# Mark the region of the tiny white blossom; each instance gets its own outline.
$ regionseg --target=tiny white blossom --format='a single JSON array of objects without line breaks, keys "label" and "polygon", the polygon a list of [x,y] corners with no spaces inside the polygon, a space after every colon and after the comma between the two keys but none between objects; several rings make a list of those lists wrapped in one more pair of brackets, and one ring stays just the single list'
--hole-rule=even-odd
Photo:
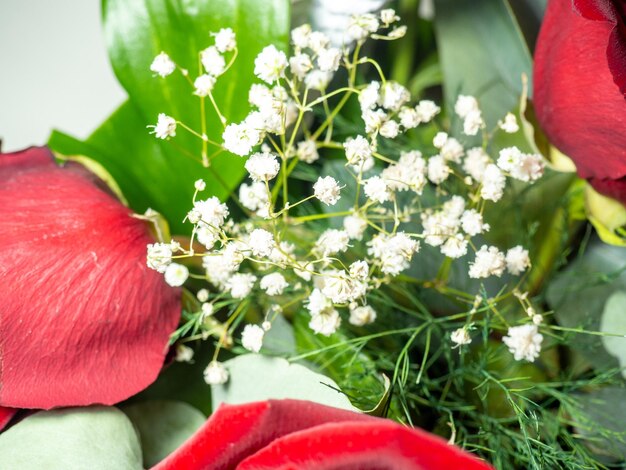
[{"label": "tiny white blossom", "polygon": [[167,139],[176,136],[176,130],[177,124],[175,119],[163,113],[158,114],[157,124],[154,126],[147,126],[153,128],[152,132],[157,138],[162,139]]},{"label": "tiny white blossom", "polygon": [[193,359],[194,353],[193,349],[183,344],[177,344],[175,350],[175,361],[180,362],[189,362]]},{"label": "tiny white blossom", "polygon": [[519,126],[517,122],[516,116],[512,113],[507,113],[503,121],[499,121],[498,125],[500,129],[507,133],[515,133],[519,131]]},{"label": "tiny white blossom", "polygon": [[363,136],[358,135],[354,138],[348,138],[343,145],[345,150],[347,160],[349,164],[354,165],[362,164],[365,161],[372,156],[372,149],[369,141]]},{"label": "tiny white blossom", "polygon": [[335,72],[339,68],[340,62],[342,55],[341,50],[333,47],[327,49],[323,49],[319,51],[317,59],[317,64],[320,70],[324,72]]},{"label": "tiny white blossom", "polygon": [[455,104],[454,108],[457,115],[461,118],[466,118],[471,112],[479,110],[478,103],[475,97],[471,96],[463,95],[459,95]]},{"label": "tiny white blossom", "polygon": [[261,135],[258,129],[253,128],[245,122],[238,124],[229,124],[225,129],[222,136],[224,142],[223,145],[225,149],[237,155],[242,156],[248,155],[254,146],[258,144],[261,138]]},{"label": "tiny white blossom", "polygon": [[470,264],[469,275],[472,278],[486,278],[493,275],[500,277],[503,273],[506,267],[505,255],[493,246],[483,245],[479,251],[476,254],[475,260]]},{"label": "tiny white blossom", "polygon": [[201,62],[207,73],[215,77],[219,76],[224,72],[226,64],[224,57],[220,53],[216,46],[211,46],[201,51]]},{"label": "tiny white blossom", "polygon": [[473,136],[477,134],[479,130],[485,127],[485,123],[482,117],[482,114],[480,110],[476,109],[469,112],[465,117],[463,125],[463,133],[469,136]]},{"label": "tiny white blossom", "polygon": [[172,250],[170,245],[165,243],[147,244],[147,266],[152,269],[160,273],[164,273],[172,261]]},{"label": "tiny white blossom", "polygon": [[260,284],[260,288],[265,291],[268,295],[272,296],[277,295],[281,295],[286,287],[288,287],[288,284],[284,277],[279,273],[275,272],[267,275],[261,278]]},{"label": "tiny white blossom", "polygon": [[484,199],[496,202],[502,198],[506,182],[506,178],[499,168],[494,164],[488,164],[485,169],[482,179],[481,197]]},{"label": "tiny white blossom", "polygon": [[260,257],[265,257],[269,256],[276,245],[273,234],[268,231],[264,229],[257,228],[250,233],[249,240],[249,244],[253,255]]},{"label": "tiny white blossom", "polygon": [[350,266],[349,269],[350,276],[354,279],[361,281],[365,281],[369,276],[369,266],[367,262],[363,260],[353,262]]},{"label": "tiny white blossom", "polygon": [[303,49],[309,46],[309,40],[311,33],[311,26],[308,24],[304,24],[294,29],[291,32],[291,40],[293,44],[296,48]]},{"label": "tiny white blossom", "polygon": [[446,164],[444,158],[440,155],[436,155],[428,159],[428,168],[427,172],[428,178],[431,182],[435,184],[439,184],[445,181],[448,177],[450,173],[450,168]]},{"label": "tiny white blossom", "polygon": [[296,155],[298,158],[300,160],[310,164],[319,159],[319,155],[317,149],[316,143],[313,139],[308,139],[298,143],[296,151]]},{"label": "tiny white blossom", "polygon": [[330,38],[324,33],[320,31],[314,31],[309,34],[308,40],[308,47],[318,54],[322,50],[327,48],[330,44]]},{"label": "tiny white blossom", "polygon": [[155,73],[162,77],[166,77],[175,71],[176,67],[175,63],[171,59],[165,52],[162,52],[156,56],[150,66],[150,70]]},{"label": "tiny white blossom", "polygon": [[376,202],[383,203],[390,200],[391,195],[383,178],[378,176],[374,176],[365,180],[364,185],[364,192],[367,197]]},{"label": "tiny white blossom", "polygon": [[280,51],[273,45],[269,45],[264,48],[255,59],[255,65],[254,74],[267,83],[272,84],[284,75],[284,71],[287,65],[287,58],[284,52]]},{"label": "tiny white blossom", "polygon": [[252,211],[262,211],[268,207],[269,203],[269,195],[266,186],[263,182],[258,181],[250,184],[242,183],[239,189],[239,200],[244,207]]},{"label": "tiny white blossom", "polygon": [[199,179],[194,182],[194,186],[195,190],[200,191],[204,191],[206,188],[206,184],[204,180],[200,179]]},{"label": "tiny white blossom", "polygon": [[362,116],[365,126],[366,133],[371,134],[377,132],[383,124],[388,118],[388,116],[382,109],[370,110],[372,109],[367,109],[362,112]]},{"label": "tiny white blossom", "polygon": [[200,289],[197,293],[196,296],[199,302],[206,302],[209,298],[209,292],[208,290],[203,288],[204,289]]},{"label": "tiny white blossom", "polygon": [[311,293],[305,303],[306,308],[310,312],[312,316],[320,314],[322,312],[332,308],[332,302],[323,294],[319,288],[315,288]]},{"label": "tiny white blossom", "polygon": [[379,132],[381,136],[390,139],[394,139],[398,135],[400,131],[400,127],[398,123],[394,120],[390,120],[383,123],[380,127]]},{"label": "tiny white blossom", "polygon": [[203,320],[204,319],[210,317],[214,314],[215,308],[213,304],[212,303],[204,302],[201,306],[201,311]]},{"label": "tiny white blossom", "polygon": [[289,64],[291,72],[297,77],[302,80],[313,68],[313,64],[309,55],[305,53],[300,53],[295,55],[289,59]]},{"label": "tiny white blossom", "polygon": [[376,312],[370,305],[365,305],[350,309],[349,323],[356,326],[363,326],[372,323],[376,320]]},{"label": "tiny white blossom", "polygon": [[504,344],[508,347],[510,352],[514,355],[515,360],[520,361],[524,359],[532,363],[540,354],[543,337],[538,331],[537,325],[533,324],[527,324],[508,328],[508,334],[503,339]]},{"label": "tiny white blossom", "polygon": [[530,265],[530,261],[528,251],[523,248],[523,247],[519,245],[515,247],[508,250],[506,254],[506,260],[507,268],[508,272],[514,275],[519,275],[527,269]]},{"label": "tiny white blossom", "polygon": [[347,233],[343,230],[332,229],[328,229],[321,234],[316,243],[316,248],[324,257],[341,252],[345,252],[348,248],[350,239]]},{"label": "tiny white blossom", "polygon": [[182,286],[187,279],[189,275],[189,271],[187,267],[183,265],[175,263],[171,263],[166,269],[164,274],[164,278],[167,284],[173,287],[177,287]]},{"label": "tiny white blossom", "polygon": [[474,209],[470,209],[465,211],[462,215],[461,220],[461,225],[464,232],[471,236],[474,236],[490,229],[489,225],[483,222],[483,218],[481,214]]},{"label": "tiny white blossom", "polygon": [[205,382],[210,385],[221,385],[227,382],[229,378],[228,372],[222,363],[215,361],[211,361],[203,373]]},{"label": "tiny white blossom", "polygon": [[271,90],[265,85],[256,83],[256,84],[251,85],[248,96],[248,100],[250,104],[257,107],[261,109],[272,109],[273,107],[274,98]]},{"label": "tiny white blossom", "polygon": [[329,336],[336,332],[341,323],[341,319],[336,309],[328,309],[316,315],[312,315],[309,326],[316,334],[320,334],[325,336]]},{"label": "tiny white blossom", "polygon": [[451,333],[451,338],[452,342],[456,344],[457,346],[466,345],[471,343],[471,338],[468,331],[466,327],[462,327],[455,330]]},{"label": "tiny white blossom", "polygon": [[265,330],[261,327],[257,325],[248,324],[243,328],[241,339],[243,347],[248,350],[255,353],[259,352],[262,346]]},{"label": "tiny white blossom", "polygon": [[215,35],[215,46],[219,52],[224,53],[232,50],[236,48],[236,37],[234,31],[230,28],[222,28]]},{"label": "tiny white blossom", "polygon": [[332,176],[328,176],[324,177],[319,177],[313,187],[315,197],[328,206],[335,205],[340,198],[340,188],[338,183]]},{"label": "tiny white blossom", "polygon": [[456,259],[464,256],[467,252],[468,241],[460,234],[455,235],[451,236],[445,241],[441,247],[441,253],[450,258]]},{"label": "tiny white blossom", "polygon": [[380,18],[382,23],[386,26],[388,26],[393,23],[400,20],[400,18],[393,9],[389,8],[380,11]]},{"label": "tiny white blossom", "polygon": [[212,90],[216,82],[216,78],[213,76],[208,74],[204,74],[197,77],[194,81],[194,87],[195,89],[194,94],[198,96],[203,97],[208,96]]},{"label": "tiny white blossom", "polygon": [[481,182],[486,169],[490,161],[489,157],[481,147],[475,147],[467,151],[463,164],[464,171],[476,181]]},{"label": "tiny white blossom", "polygon": [[364,233],[367,227],[367,222],[361,217],[357,215],[349,215],[344,218],[343,222],[343,226],[350,239],[361,240]]},{"label": "tiny white blossom", "polygon": [[431,121],[442,109],[433,102],[434,101],[428,100],[421,100],[415,108],[419,118],[420,122],[426,123]]},{"label": "tiny white blossom", "polygon": [[457,139],[450,137],[446,139],[446,140],[440,150],[440,155],[447,161],[451,161],[456,163],[460,163],[460,160],[464,153],[463,147]]},{"label": "tiny white blossom", "polygon": [[444,146],[448,139],[448,134],[445,132],[441,132],[441,131],[437,133],[433,139],[433,146],[439,149],[440,149]]},{"label": "tiny white blossom", "polygon": [[394,28],[387,34],[387,37],[394,40],[399,39],[405,36],[408,30],[407,26],[406,25],[402,25]]},{"label": "tiny white blossom", "polygon": [[395,81],[387,81],[381,86],[378,104],[379,104],[384,108],[391,111],[396,111],[400,109],[402,105],[408,102],[411,98],[410,93],[407,88]]},{"label": "tiny white blossom", "polygon": [[358,99],[362,110],[373,109],[376,105],[379,100],[380,83],[377,81],[372,81],[363,89],[359,93]]},{"label": "tiny white blossom", "polygon": [[407,107],[403,107],[398,114],[400,120],[400,124],[406,129],[410,129],[414,128],[418,126],[420,122],[420,120],[416,109]]},{"label": "tiny white blossom", "polygon": [[246,162],[245,167],[254,181],[269,181],[276,177],[280,169],[280,165],[275,155],[268,152],[264,152],[262,153],[254,153]]},{"label": "tiny white blossom", "polygon": [[213,196],[203,201],[196,201],[194,204],[194,210],[197,211],[200,216],[199,224],[216,228],[221,227],[224,223],[229,214],[228,207],[216,197]]},{"label": "tiny white blossom", "polygon": [[238,299],[242,299],[248,296],[252,290],[253,286],[256,281],[256,277],[254,275],[247,273],[236,273],[230,277],[226,283],[226,288],[230,293],[233,298]]},{"label": "tiny white blossom", "polygon": [[307,74],[304,80],[305,86],[310,89],[321,91],[324,91],[328,86],[332,77],[331,73],[315,69]]},{"label": "tiny white blossom", "polygon": [[377,18],[372,14],[367,13],[360,15],[356,15],[352,17],[348,25],[347,30],[348,37],[354,40],[362,41],[368,37],[372,33],[376,32],[379,28],[379,23]]}]

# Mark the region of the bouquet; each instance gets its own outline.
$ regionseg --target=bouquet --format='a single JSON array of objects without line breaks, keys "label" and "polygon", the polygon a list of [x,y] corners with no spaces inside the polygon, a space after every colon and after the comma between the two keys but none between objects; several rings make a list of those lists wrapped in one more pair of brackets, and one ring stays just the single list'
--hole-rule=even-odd
[{"label": "bouquet", "polygon": [[625,113],[620,6],[610,0],[523,2],[513,8],[505,1],[348,2],[344,5],[290,3],[285,0],[228,2],[106,1],[102,3],[104,30],[114,71],[129,97],[85,142],[55,130],[47,143],[0,157],[1,277],[3,282],[0,385],[0,468],[206,469],[231,468],[604,468],[618,466],[626,459],[621,408],[625,360],[626,164],[619,124]]}]

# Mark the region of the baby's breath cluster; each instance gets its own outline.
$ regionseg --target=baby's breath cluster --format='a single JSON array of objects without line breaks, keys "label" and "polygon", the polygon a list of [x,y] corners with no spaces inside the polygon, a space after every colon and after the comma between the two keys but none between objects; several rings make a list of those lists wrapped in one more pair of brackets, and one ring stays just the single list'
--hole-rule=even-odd
[{"label": "baby's breath cluster", "polygon": [[[188,248],[174,242],[148,245],[147,266],[163,274],[168,284],[181,287],[191,275],[209,284],[197,293],[198,309],[193,320],[204,329],[203,339],[215,332],[214,323],[206,322],[224,305],[237,305],[224,325],[217,348],[229,345],[228,333],[250,301],[267,312],[261,325],[245,324],[240,341],[245,349],[258,353],[275,317],[287,308],[301,306],[298,314],[309,315],[309,327],[319,335],[333,335],[344,321],[359,327],[376,321],[377,312],[368,302],[369,294],[389,282],[402,280],[426,245],[463,264],[472,279],[522,275],[530,266],[528,251],[523,246],[497,247],[484,243],[484,234],[491,229],[483,218],[486,205],[499,202],[511,180],[533,183],[543,172],[543,159],[512,147],[501,150],[497,156],[488,155],[487,144],[493,132],[516,133],[519,129],[515,115],[509,114],[489,133],[476,97],[460,95],[453,109],[467,139],[436,131],[430,145],[389,152],[391,142],[418,126],[432,126],[442,108],[430,100],[415,101],[405,85],[386,79],[376,61],[360,54],[365,40],[394,40],[405,35],[394,11],[387,8],[378,15],[368,14],[354,17],[346,31],[346,41],[334,46],[326,35],[302,24],[291,32],[291,56],[269,44],[255,57],[254,72],[259,81],[249,89],[250,112],[241,122],[228,122],[211,95],[219,77],[227,71],[238,53],[234,31],[225,28],[213,35],[215,43],[198,54],[203,68],[195,79],[189,78],[191,90],[201,101],[203,129],[195,130],[162,113],[153,129],[157,139],[175,138],[178,125],[203,141],[202,163],[210,165],[207,146],[231,153],[227,158],[244,158],[248,176],[232,199],[247,215],[235,221],[231,216],[232,207],[213,196],[199,197],[207,189],[203,181],[196,182],[193,204],[185,219],[194,227]],[[319,175],[302,198],[293,201],[289,189],[295,168],[310,165],[319,173],[321,156],[330,150],[343,153],[345,172]],[[531,322],[510,328],[504,342],[518,359],[534,360],[539,353],[542,337],[537,328],[542,320],[529,316]],[[361,109],[360,133],[337,140],[334,126],[337,115],[352,97]],[[206,135],[204,100],[209,99],[222,126],[222,143],[211,142]],[[478,298],[463,327],[450,333],[451,342],[459,346],[471,343],[472,317],[482,299]],[[204,373],[208,383],[224,383],[229,377],[217,354]],[[163,78],[179,67],[163,52],[155,58],[150,70]],[[363,84],[357,83],[357,69],[372,66],[378,80]],[[185,259],[201,257],[203,270],[191,274]],[[179,360],[191,360],[190,348],[178,348]],[[518,297],[526,309],[532,308],[521,292]],[[476,142],[481,134],[482,143],[467,146],[461,141]],[[319,232],[320,221],[330,222]]]}]

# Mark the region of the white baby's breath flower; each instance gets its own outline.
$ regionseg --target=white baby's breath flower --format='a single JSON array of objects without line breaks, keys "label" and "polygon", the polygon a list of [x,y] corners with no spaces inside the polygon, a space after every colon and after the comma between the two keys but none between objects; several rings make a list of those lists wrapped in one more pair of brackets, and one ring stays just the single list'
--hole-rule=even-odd
[{"label": "white baby's breath flower", "polygon": [[292,43],[296,48],[303,49],[309,47],[309,39],[312,31],[310,24],[305,24],[293,29],[291,32],[291,39]]},{"label": "white baby's breath flower", "polygon": [[477,134],[479,130],[485,127],[485,123],[482,117],[481,111],[477,109],[471,111],[465,116],[463,126],[463,133],[469,136],[473,136]]},{"label": "white baby's breath flower", "polygon": [[226,290],[228,290],[233,298],[238,299],[242,299],[248,296],[252,290],[253,286],[256,281],[256,277],[254,275],[247,273],[236,273],[230,277],[226,283]]},{"label": "white baby's breath flower", "polygon": [[466,345],[471,343],[471,338],[468,331],[466,327],[462,327],[455,330],[451,333],[450,337],[453,343],[457,346]]},{"label": "white baby's breath flower", "polygon": [[343,145],[345,150],[347,160],[349,164],[354,165],[362,164],[365,161],[372,156],[372,149],[369,141],[364,136],[357,135],[356,137],[347,139]]},{"label": "white baby's breath flower", "polygon": [[273,234],[264,229],[257,228],[250,233],[249,240],[249,245],[254,256],[263,257],[269,256],[276,245]]},{"label": "white baby's breath flower", "polygon": [[378,176],[374,176],[365,180],[364,185],[364,192],[367,197],[376,202],[383,203],[390,200],[391,195],[383,178]]},{"label": "white baby's breath flower", "polygon": [[519,245],[508,250],[506,254],[506,260],[507,268],[508,272],[514,275],[519,275],[523,272],[530,267],[530,261],[528,251],[523,248],[523,247]]},{"label": "white baby's breath flower", "polygon": [[211,361],[203,373],[205,382],[210,385],[221,385],[227,382],[229,378],[228,372],[222,363],[215,361]]},{"label": "white baby's breath flower", "polygon": [[481,182],[487,166],[490,161],[489,157],[481,147],[475,147],[467,151],[463,164],[463,170],[477,182]]},{"label": "white baby's breath flower", "polygon": [[361,240],[365,231],[367,227],[367,222],[361,217],[357,215],[349,215],[344,218],[343,222],[343,226],[350,239]]},{"label": "white baby's breath flower", "polygon": [[273,45],[269,45],[264,48],[255,59],[255,65],[254,74],[267,83],[272,84],[280,78],[284,76],[284,71],[287,65],[287,58],[284,52],[280,51]]},{"label": "white baby's breath flower", "polygon": [[155,73],[162,77],[166,77],[175,71],[176,67],[175,63],[171,59],[165,52],[162,52],[156,56],[150,66],[150,70]]},{"label": "white baby's breath flower", "polygon": [[450,173],[450,168],[446,164],[444,158],[440,155],[436,155],[428,159],[428,168],[427,172],[428,178],[431,182],[435,184],[439,184],[445,181],[448,177]]},{"label": "white baby's breath flower", "polygon": [[469,235],[474,236],[485,231],[489,231],[489,225],[484,223],[482,215],[474,209],[470,209],[465,211],[462,215],[461,220],[461,224],[463,231]]},{"label": "white baby's breath flower", "polygon": [[400,20],[400,18],[393,9],[389,8],[380,11],[380,19],[382,23],[386,26],[388,26],[391,24]]},{"label": "white baby's breath flower", "polygon": [[434,101],[428,100],[421,100],[417,105],[415,109],[418,115],[420,122],[426,123],[431,121],[442,109],[433,102]]},{"label": "white baby's breath flower", "polygon": [[164,273],[172,261],[172,250],[171,245],[164,243],[147,244],[147,266],[152,269],[160,273]]},{"label": "white baby's breath flower", "polygon": [[448,137],[442,146],[440,150],[440,155],[447,161],[451,161],[455,163],[460,163],[460,160],[464,153],[464,148],[456,138]]},{"label": "white baby's breath flower", "polygon": [[155,126],[147,126],[153,129],[152,133],[159,139],[167,139],[176,136],[176,130],[177,124],[175,119],[161,112],[158,116],[157,122]]},{"label": "white baby's breath flower", "polygon": [[515,133],[519,131],[519,126],[517,122],[516,116],[512,113],[507,113],[503,121],[498,121],[498,125],[500,129],[507,133]]},{"label": "white baby's breath flower", "polygon": [[374,108],[379,100],[380,82],[376,81],[371,81],[365,88],[360,91],[358,98],[360,105],[362,110],[370,109]]},{"label": "white baby's breath flower", "polygon": [[365,281],[369,276],[369,266],[367,262],[363,260],[359,260],[352,263],[349,268],[350,277],[359,281]]},{"label": "white baby's breath flower", "polygon": [[230,28],[222,28],[215,35],[215,46],[219,52],[224,53],[232,50],[236,48],[236,37],[234,31]]},{"label": "white baby's breath flower", "polygon": [[305,76],[304,82],[306,87],[313,90],[322,91],[326,90],[332,78],[332,73],[320,70],[314,69]]},{"label": "white baby's breath flower", "polygon": [[316,143],[313,139],[308,139],[298,143],[296,151],[296,155],[298,159],[305,162],[310,164],[319,159],[319,155],[317,149]]},{"label": "white baby's breath flower", "polygon": [[205,190],[206,188],[206,183],[203,179],[199,179],[194,182],[194,186],[195,190],[200,192]]},{"label": "white baby's breath flower", "polygon": [[305,306],[312,316],[320,314],[322,312],[332,308],[332,302],[323,294],[319,288],[315,288],[311,293],[305,303]]},{"label": "white baby's breath flower", "polygon": [[481,197],[486,200],[490,200],[496,202],[502,198],[506,182],[506,178],[499,168],[494,164],[488,164],[482,176]]},{"label": "white baby's breath flower", "polygon": [[405,36],[408,30],[408,29],[406,25],[402,25],[394,28],[387,34],[387,37],[394,40],[399,39]]},{"label": "white baby's breath flower", "polygon": [[317,59],[317,64],[320,70],[324,72],[335,72],[339,67],[342,55],[341,51],[337,48],[332,47],[327,49],[323,49],[319,51]]},{"label": "white baby's breath flower", "polygon": [[393,81],[387,81],[381,86],[378,104],[379,104],[384,108],[390,111],[396,111],[400,109],[402,105],[403,105],[409,101],[411,97],[408,89],[397,82]]},{"label": "white baby's breath flower", "polygon": [[433,146],[438,149],[441,149],[446,143],[448,139],[448,134],[445,132],[439,131],[441,132],[437,132],[437,133],[433,139]]},{"label": "white baby's breath flower", "polygon": [[527,324],[508,328],[508,334],[503,339],[504,344],[508,347],[510,352],[514,355],[515,360],[520,361],[524,359],[532,363],[540,354],[543,337],[538,331],[537,325],[533,324]]},{"label": "white baby's breath flower", "polygon": [[193,359],[194,353],[193,349],[183,344],[177,344],[175,350],[175,361],[180,362],[189,362]]},{"label": "white baby's breath flower", "polygon": [[308,47],[313,50],[317,55],[324,49],[328,48],[331,42],[329,37],[324,33],[320,31],[312,31],[308,38]]},{"label": "white baby's breath flower", "polygon": [[504,272],[506,265],[505,255],[496,248],[498,247],[483,245],[480,250],[476,253],[475,260],[470,264],[469,275],[472,278],[486,278],[492,276],[500,277]]},{"label": "white baby's breath flower", "polygon": [[415,108],[404,107],[399,111],[398,116],[400,120],[400,124],[406,129],[411,129],[416,127],[420,124],[420,120],[417,112]]},{"label": "white baby's breath flower", "polygon": [[370,110],[372,109],[367,109],[362,112],[362,116],[365,126],[366,133],[371,134],[377,132],[383,124],[388,118],[388,116],[382,109]]},{"label": "white baby's breath flower", "polygon": [[252,211],[258,211],[267,208],[269,201],[269,195],[266,186],[263,182],[258,181],[250,184],[242,183],[239,189],[239,200],[244,207]]},{"label": "white baby's breath flower", "polygon": [[288,283],[287,282],[282,274],[276,272],[266,275],[261,279],[260,284],[260,288],[266,292],[269,296],[280,295],[283,293],[284,289],[288,287]]},{"label": "white baby's breath flower", "polygon": [[224,223],[229,214],[229,211],[227,205],[223,203],[216,197],[212,196],[206,200],[196,201],[194,204],[194,210],[197,211],[200,216],[199,224],[215,228],[221,227]]},{"label": "white baby's breath flower", "polygon": [[173,287],[177,287],[182,286],[187,279],[189,275],[189,271],[187,267],[183,265],[175,263],[170,263],[167,267],[164,274],[164,278],[167,284]]},{"label": "white baby's breath flower", "polygon": [[254,353],[258,353],[262,346],[265,330],[261,327],[257,325],[248,324],[243,328],[241,339],[243,347],[248,350]]},{"label": "white baby's breath flower", "polygon": [[316,243],[316,250],[321,253],[321,255],[325,257],[341,252],[345,252],[348,248],[350,239],[347,233],[343,230],[332,229],[328,229],[321,234]]},{"label": "white baby's breath flower", "polygon": [[194,81],[194,87],[195,89],[194,94],[198,96],[203,97],[208,96],[212,90],[216,82],[216,78],[213,76],[208,74],[204,74],[197,77]]},{"label": "white baby's breath flower", "polygon": [[390,139],[394,139],[399,134],[400,130],[400,126],[396,121],[392,120],[388,120],[381,125],[379,130],[379,134],[383,137]]},{"label": "white baby's breath flower", "polygon": [[215,77],[219,76],[224,72],[226,64],[224,57],[220,53],[216,46],[211,46],[201,51],[201,62],[207,73]]},{"label": "white baby's breath flower", "polygon": [[335,205],[340,198],[340,187],[337,181],[332,176],[328,176],[324,177],[319,177],[313,187],[315,197],[328,206]]},{"label": "white baby's breath flower", "polygon": [[230,124],[226,127],[222,136],[224,142],[223,144],[224,148],[232,153],[240,156],[244,156],[249,154],[253,147],[259,143],[261,136],[260,131],[252,127],[247,122],[243,122],[240,124]]},{"label": "white baby's breath flower", "polygon": [[479,110],[478,103],[475,97],[471,96],[463,95],[459,95],[455,104],[454,108],[457,115],[461,118],[466,118],[471,112]]},{"label": "white baby's breath flower", "polygon": [[376,319],[376,311],[372,307],[368,305],[360,306],[350,309],[349,323],[356,326],[362,326],[373,323]]},{"label": "white baby's breath flower", "polygon": [[254,181],[269,181],[276,177],[280,169],[280,165],[275,154],[267,152],[255,153],[246,161],[245,167]]},{"label": "white baby's breath flower", "polygon": [[209,292],[207,289],[203,288],[204,289],[200,289],[197,293],[196,296],[199,302],[206,302],[209,298]]},{"label": "white baby's breath flower", "polygon": [[312,316],[308,326],[317,334],[320,334],[324,336],[329,336],[336,332],[341,323],[341,319],[336,309],[327,309],[322,312]]},{"label": "white baby's breath flower", "polygon": [[202,318],[205,319],[212,316],[213,315],[215,311],[215,306],[211,303],[206,302],[202,303],[201,308]]},{"label": "white baby's breath flower", "polygon": [[313,64],[309,55],[305,53],[300,53],[293,56],[289,59],[289,64],[291,72],[297,77],[302,80],[313,68]]},{"label": "white baby's breath flower", "polygon": [[352,17],[348,25],[347,30],[348,37],[353,40],[361,41],[367,38],[372,33],[376,32],[379,28],[379,20],[372,14],[367,13],[360,15],[356,15]]},{"label": "white baby's breath flower", "polygon": [[448,237],[441,247],[441,253],[450,258],[456,259],[464,256],[467,252],[468,241],[460,234],[458,234]]}]

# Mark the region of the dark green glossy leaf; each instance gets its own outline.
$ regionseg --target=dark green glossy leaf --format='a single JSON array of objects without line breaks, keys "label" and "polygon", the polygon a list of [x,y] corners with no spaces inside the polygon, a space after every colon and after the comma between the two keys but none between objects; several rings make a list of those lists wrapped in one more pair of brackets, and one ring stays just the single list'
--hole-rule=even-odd
[{"label": "dark green glossy leaf", "polygon": [[[218,81],[214,90],[215,98],[223,114],[234,123],[240,121],[249,111],[247,96],[250,85],[257,80],[253,73],[255,56],[269,43],[286,50],[289,24],[289,2],[285,0],[212,0],[208,1],[190,0],[175,2],[163,0],[110,0],[102,2],[105,34],[114,71],[130,97],[85,143],[81,153],[101,163],[118,183],[133,209],[140,213],[151,207],[164,215],[171,225],[172,233],[184,233],[190,230],[182,221],[191,204],[194,180],[201,178],[206,180],[209,193],[224,198],[234,189],[244,175],[244,159],[222,152],[212,158],[210,169],[201,165],[201,140],[179,127],[176,137],[168,141],[160,141],[148,134],[147,126],[155,123],[160,112],[167,113],[200,133],[201,127],[200,99],[193,95],[193,88],[179,71],[165,78],[155,77],[149,68],[154,56],[165,50],[176,63],[188,70],[192,80],[200,74],[198,53],[214,43],[209,33],[229,26],[235,31],[240,48],[238,57],[234,64]],[[207,99],[205,112],[208,138],[220,144],[223,127]],[[50,143],[53,150],[64,153],[57,135]],[[209,147],[209,155],[220,150],[216,147]]]},{"label": "dark green glossy leaf", "polygon": [[114,470],[143,470],[141,451],[137,435],[130,420],[115,407],[86,407],[38,412],[28,417],[0,435],[0,469],[37,470]]},{"label": "dark green glossy leaf", "polygon": [[436,13],[435,24],[441,64],[443,72],[445,100],[448,109],[453,109],[454,103],[458,94],[470,94],[479,98],[488,129],[493,128],[506,113],[517,106],[522,90],[522,73],[531,76],[531,56],[509,4],[506,0],[436,0]]}]

